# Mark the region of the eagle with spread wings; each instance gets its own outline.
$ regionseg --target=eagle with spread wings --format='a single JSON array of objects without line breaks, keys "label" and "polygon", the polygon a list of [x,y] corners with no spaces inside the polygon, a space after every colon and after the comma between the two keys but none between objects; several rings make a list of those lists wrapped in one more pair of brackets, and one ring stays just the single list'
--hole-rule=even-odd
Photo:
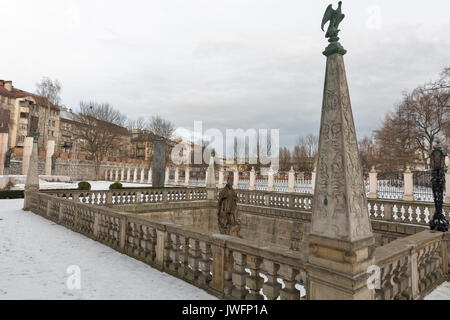
[{"label": "eagle with spread wings", "polygon": [[339,25],[345,17],[345,16],[342,12],[342,1],[338,1],[338,7],[335,11],[333,8],[331,3],[326,10],[323,18],[322,21],[321,28],[323,32],[324,30],[324,26],[329,20],[329,24],[328,29],[325,36],[326,38],[330,38],[337,37],[338,34],[340,30],[338,28]]}]

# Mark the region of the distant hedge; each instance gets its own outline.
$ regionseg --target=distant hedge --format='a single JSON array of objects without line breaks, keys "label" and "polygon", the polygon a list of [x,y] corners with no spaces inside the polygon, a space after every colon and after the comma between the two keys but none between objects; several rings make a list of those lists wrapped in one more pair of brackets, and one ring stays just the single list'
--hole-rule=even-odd
[{"label": "distant hedge", "polygon": [[109,190],[122,189],[123,189],[123,187],[122,183],[118,182],[117,182],[115,183],[114,183],[109,186]]},{"label": "distant hedge", "polygon": [[0,199],[23,199],[24,197],[24,191],[22,190],[3,190],[5,191],[0,191]]},{"label": "distant hedge", "polygon": [[86,182],[79,182],[78,185],[78,190],[91,190],[91,187],[90,183]]}]

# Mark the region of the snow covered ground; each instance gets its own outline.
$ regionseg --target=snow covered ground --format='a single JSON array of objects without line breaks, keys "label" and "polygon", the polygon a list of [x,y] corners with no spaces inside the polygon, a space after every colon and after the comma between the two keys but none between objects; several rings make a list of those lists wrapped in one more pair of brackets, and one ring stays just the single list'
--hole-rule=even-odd
[{"label": "snow covered ground", "polygon": [[[21,211],[23,200],[0,200],[0,299],[160,299],[216,299],[204,291],[181,280],[160,272],[141,262],[119,253],[112,249],[88,238],[56,224],[30,212]],[[77,267],[80,271],[80,289],[69,289],[70,285],[77,287]]]},{"label": "snow covered ground", "polygon": [[440,286],[434,290],[434,291],[424,298],[424,300],[450,300],[450,282],[445,282]]}]

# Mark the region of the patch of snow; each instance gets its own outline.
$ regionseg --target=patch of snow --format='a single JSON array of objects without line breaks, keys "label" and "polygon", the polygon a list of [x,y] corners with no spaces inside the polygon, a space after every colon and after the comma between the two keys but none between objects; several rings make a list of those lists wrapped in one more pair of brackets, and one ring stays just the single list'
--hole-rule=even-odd
[{"label": "patch of snow", "polygon": [[[78,189],[78,182],[71,183],[55,182],[49,182],[42,180],[39,181],[40,189],[46,190],[49,189]],[[88,181],[91,185],[91,190],[108,190],[110,185],[115,182],[107,181]],[[121,183],[125,187],[140,187],[144,188],[147,187],[151,187],[151,184],[127,183]],[[10,189],[15,190],[24,190],[24,184],[17,184]]]},{"label": "patch of snow", "polygon": [[423,299],[425,300],[450,300],[450,282],[445,282],[438,287],[432,292]]},{"label": "patch of snow", "polygon": [[[23,199],[1,200],[0,217],[0,300],[9,299],[141,299],[216,299],[204,291],[181,280],[161,272],[139,261],[118,252],[106,246],[54,223],[30,212],[22,211]],[[79,266],[81,273],[81,290],[71,290],[66,286],[71,274],[67,273],[69,266]]]}]

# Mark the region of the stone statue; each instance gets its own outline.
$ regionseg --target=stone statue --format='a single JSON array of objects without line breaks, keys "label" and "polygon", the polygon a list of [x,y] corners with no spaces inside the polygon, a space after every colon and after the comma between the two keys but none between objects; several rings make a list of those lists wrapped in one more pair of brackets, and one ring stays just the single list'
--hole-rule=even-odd
[{"label": "stone statue", "polygon": [[9,150],[5,153],[4,168],[10,168],[11,152],[11,150]]},{"label": "stone statue", "polygon": [[330,44],[327,48],[323,54],[328,56],[334,53],[339,53],[343,55],[347,52],[341,45],[338,41],[339,41],[338,35],[340,31],[339,29],[339,25],[346,16],[342,13],[342,1],[338,1],[338,7],[335,11],[330,3],[330,5],[327,8],[323,17],[321,27],[322,31],[324,31],[324,27],[327,22],[329,22],[329,25],[325,37],[329,39]]},{"label": "stone statue", "polygon": [[220,232],[224,234],[238,237],[241,226],[240,220],[237,219],[238,214],[238,210],[237,206],[238,198],[236,193],[233,188],[233,176],[229,175],[227,179],[227,183],[223,190],[219,193],[218,202],[218,223]]},{"label": "stone statue", "polygon": [[54,171],[56,167],[56,161],[57,157],[54,153],[51,158],[51,170]]}]

